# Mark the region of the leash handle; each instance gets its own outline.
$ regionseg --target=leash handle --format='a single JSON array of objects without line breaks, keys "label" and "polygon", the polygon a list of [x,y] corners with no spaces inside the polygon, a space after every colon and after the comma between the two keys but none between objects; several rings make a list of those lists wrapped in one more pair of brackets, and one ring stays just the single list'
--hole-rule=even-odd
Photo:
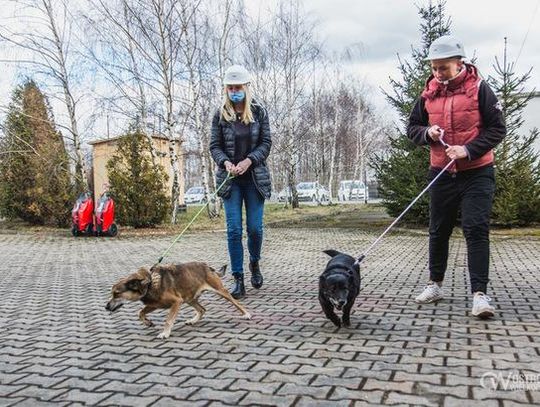
[{"label": "leash handle", "polygon": [[168,253],[173,246],[183,235],[196,219],[209,204],[211,199],[210,198],[214,198],[221,189],[226,183],[226,182],[235,177],[229,172],[227,172],[227,176],[223,182],[219,186],[216,190],[207,200],[207,201],[194,216],[188,224],[184,228],[181,232],[173,241],[169,246],[163,253],[155,265],[160,264],[164,258]]},{"label": "leash handle", "polygon": [[446,148],[450,147],[450,145],[444,141],[444,131],[445,133],[444,129],[441,129],[441,135],[439,139],[439,142]]}]

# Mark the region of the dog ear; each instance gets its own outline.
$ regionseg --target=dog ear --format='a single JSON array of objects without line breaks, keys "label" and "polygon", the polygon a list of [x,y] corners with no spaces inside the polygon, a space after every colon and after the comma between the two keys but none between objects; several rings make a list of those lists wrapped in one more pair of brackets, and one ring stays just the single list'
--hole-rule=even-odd
[{"label": "dog ear", "polygon": [[327,250],[324,250],[323,252],[331,257],[334,257],[340,254],[342,254],[341,252],[331,249]]},{"label": "dog ear", "polygon": [[148,280],[144,280],[134,279],[135,280],[131,280],[126,283],[126,286],[129,290],[141,293],[145,290],[144,289],[149,282],[146,281]]}]

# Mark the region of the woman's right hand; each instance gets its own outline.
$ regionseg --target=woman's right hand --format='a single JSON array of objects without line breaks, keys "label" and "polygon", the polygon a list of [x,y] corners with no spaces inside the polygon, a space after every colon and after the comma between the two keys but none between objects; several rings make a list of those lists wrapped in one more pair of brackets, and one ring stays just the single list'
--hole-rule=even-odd
[{"label": "woman's right hand", "polygon": [[226,171],[230,173],[232,175],[236,175],[236,168],[234,164],[233,164],[229,161],[225,161],[224,164]]}]

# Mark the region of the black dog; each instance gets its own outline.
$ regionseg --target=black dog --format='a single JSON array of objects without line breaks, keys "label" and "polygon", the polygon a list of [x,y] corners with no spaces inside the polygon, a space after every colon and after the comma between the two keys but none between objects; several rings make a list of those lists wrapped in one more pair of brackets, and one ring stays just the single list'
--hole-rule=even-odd
[{"label": "black dog", "polygon": [[323,252],[332,257],[319,279],[319,300],[326,317],[332,321],[337,327],[341,327],[341,321],[334,311],[334,307],[338,310],[343,310],[342,321],[344,326],[350,326],[350,315],[351,309],[360,290],[361,281],[360,276],[359,264],[355,264],[355,258],[349,255],[333,250],[326,250]]}]

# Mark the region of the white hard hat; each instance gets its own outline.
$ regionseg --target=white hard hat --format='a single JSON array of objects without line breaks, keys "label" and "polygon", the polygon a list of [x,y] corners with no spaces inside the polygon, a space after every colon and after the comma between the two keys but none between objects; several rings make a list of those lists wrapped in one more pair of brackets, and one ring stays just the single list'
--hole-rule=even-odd
[{"label": "white hard hat", "polygon": [[239,65],[231,65],[225,72],[223,81],[224,85],[240,85],[250,83],[251,79],[249,72],[243,66]]},{"label": "white hard hat", "polygon": [[453,36],[449,35],[445,35],[440,37],[433,41],[429,48],[428,55],[426,59],[427,60],[443,59],[453,57],[466,57],[464,47],[460,40]]}]

